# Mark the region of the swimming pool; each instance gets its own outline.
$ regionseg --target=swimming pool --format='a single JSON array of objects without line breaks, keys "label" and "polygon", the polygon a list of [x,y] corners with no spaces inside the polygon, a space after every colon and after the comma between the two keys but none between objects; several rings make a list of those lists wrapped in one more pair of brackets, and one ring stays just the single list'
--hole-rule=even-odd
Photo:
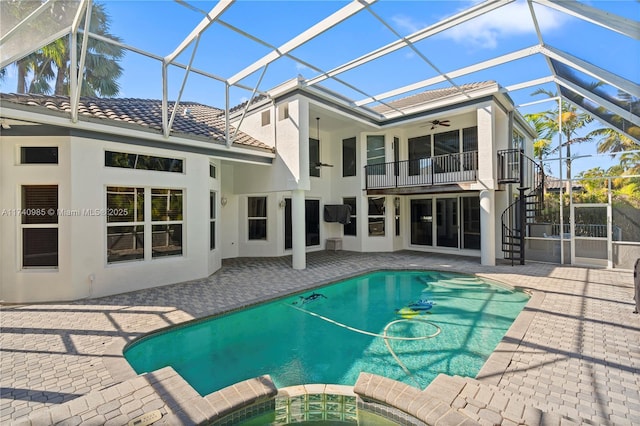
[{"label": "swimming pool", "polygon": [[269,373],[278,388],[307,383],[354,384],[360,372],[365,371],[395,379],[423,389],[440,373],[474,377],[527,302],[529,296],[525,293],[469,275],[431,271],[380,271],[349,279],[310,291],[223,315],[172,328],[140,338],[125,348],[124,355],[137,373],[149,372],[170,365],[201,394],[205,395],[245,379]]}]

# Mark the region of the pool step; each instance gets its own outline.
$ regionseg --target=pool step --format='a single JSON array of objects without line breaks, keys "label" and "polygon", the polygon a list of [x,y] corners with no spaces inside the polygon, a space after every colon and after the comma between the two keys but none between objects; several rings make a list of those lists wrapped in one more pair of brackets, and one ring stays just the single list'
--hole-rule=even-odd
[{"label": "pool step", "polygon": [[380,403],[397,409],[412,416],[419,421],[427,425],[435,425],[452,426],[456,425],[465,426],[479,425],[481,424],[451,406],[447,401],[453,401],[454,397],[458,392],[451,386],[441,389],[447,393],[436,397],[432,392],[422,391],[416,388],[397,381],[370,373],[361,372],[353,390],[360,398],[366,402]]}]

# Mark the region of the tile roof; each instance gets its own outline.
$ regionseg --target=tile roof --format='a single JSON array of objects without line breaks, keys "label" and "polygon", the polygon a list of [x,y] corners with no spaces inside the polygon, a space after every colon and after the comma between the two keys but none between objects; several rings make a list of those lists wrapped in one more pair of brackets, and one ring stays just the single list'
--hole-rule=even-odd
[{"label": "tile roof", "polygon": [[[248,102],[248,100],[243,102],[242,103],[230,108],[229,113],[230,111],[230,114],[241,110],[245,108]],[[260,94],[255,96],[251,103],[253,105],[258,103],[262,101],[267,98],[267,96],[262,94]]]},{"label": "tile roof", "polygon": [[[378,105],[371,108],[373,110],[382,114],[394,111],[391,107],[401,110],[438,100],[451,96],[461,94],[460,90],[456,87],[449,87],[445,88],[437,89],[422,92],[402,98],[386,102],[386,105]],[[471,83],[459,85],[458,88],[468,91],[497,85],[495,81],[486,81],[484,82]]]},{"label": "tile roof", "polygon": [[[162,131],[162,104],[161,100],[127,98],[97,98],[81,97],[79,105],[79,116],[83,116],[133,124],[158,131]],[[180,102],[172,127],[172,134],[177,135],[206,137],[225,144],[224,132],[225,128],[224,110],[193,102]],[[0,94],[0,99],[13,103],[44,108],[54,111],[67,113],[71,112],[70,98],[66,96],[53,96],[33,94]],[[272,151],[271,147],[244,133],[239,130],[233,145],[242,145]],[[175,102],[169,102],[169,115],[173,110]],[[235,128],[230,126],[231,133],[235,132]]]}]

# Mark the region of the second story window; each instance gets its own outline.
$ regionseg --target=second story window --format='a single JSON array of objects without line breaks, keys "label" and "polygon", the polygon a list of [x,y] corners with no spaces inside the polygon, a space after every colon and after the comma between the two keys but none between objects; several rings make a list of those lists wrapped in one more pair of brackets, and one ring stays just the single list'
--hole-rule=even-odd
[{"label": "second story window", "polygon": [[342,165],[343,177],[356,176],[356,137],[345,139],[342,142]]},{"label": "second story window", "polygon": [[384,166],[385,160],[385,139],[384,135],[367,135],[367,159],[368,173],[369,175],[380,174],[385,174]]},{"label": "second story window", "polygon": [[512,144],[512,149],[523,149],[524,145],[524,136],[520,133],[514,129],[513,133]]},{"label": "second story window", "polygon": [[[477,127],[471,127],[469,128],[464,128],[462,131],[462,149],[463,153],[470,153],[478,151],[478,138]],[[477,155],[469,154],[464,154],[463,160],[464,170],[474,170],[478,168],[477,161]]]},{"label": "second story window", "polygon": [[309,175],[315,177],[320,177],[320,142],[318,139],[310,138],[309,141]]}]

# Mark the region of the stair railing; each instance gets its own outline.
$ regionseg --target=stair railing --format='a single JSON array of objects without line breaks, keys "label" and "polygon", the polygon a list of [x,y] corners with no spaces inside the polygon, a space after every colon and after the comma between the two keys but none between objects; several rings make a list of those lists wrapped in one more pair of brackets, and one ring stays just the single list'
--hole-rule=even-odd
[{"label": "stair railing", "polygon": [[544,172],[542,167],[532,159],[526,156],[522,150],[503,150],[498,152],[498,183],[519,183],[519,197],[509,205],[502,215],[502,249],[506,259],[510,259],[513,266],[514,260],[519,260],[520,264],[524,265],[525,259],[525,240],[527,232],[527,224],[532,222],[542,210],[544,205]]}]

